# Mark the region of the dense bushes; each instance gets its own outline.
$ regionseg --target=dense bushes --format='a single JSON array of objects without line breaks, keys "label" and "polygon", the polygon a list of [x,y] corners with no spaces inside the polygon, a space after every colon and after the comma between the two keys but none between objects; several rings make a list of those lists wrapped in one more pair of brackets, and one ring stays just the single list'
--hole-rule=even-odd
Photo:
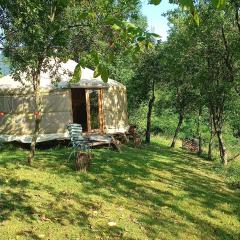
[{"label": "dense bushes", "polygon": [[[177,115],[175,114],[170,110],[166,110],[163,115],[157,115],[155,111],[154,112],[153,111],[151,132],[156,135],[161,134],[159,135],[172,136],[175,130],[177,122]],[[131,112],[130,117],[130,123],[138,125],[137,126],[139,131],[143,133],[145,132],[146,128],[147,105],[146,103],[142,103],[139,108],[138,108]]]},{"label": "dense bushes", "polygon": [[[163,135],[171,138],[174,134],[177,124],[178,120],[177,115],[171,108],[162,109],[159,112],[159,104],[156,104],[153,112],[151,132],[156,135]],[[146,125],[147,107],[147,103],[141,103],[138,108],[132,109],[130,111],[130,118],[129,120],[131,124],[136,124],[140,133],[145,134]],[[240,139],[234,136],[234,131],[230,123],[225,125],[224,130],[224,138],[228,151],[230,158],[240,152]],[[179,134],[179,138],[197,137],[197,114],[188,114],[185,118],[180,132]],[[204,147],[207,148],[210,136],[210,128],[209,128],[207,112],[206,112],[201,121],[201,133]],[[214,143],[214,149],[217,151],[218,144],[215,136]]]}]

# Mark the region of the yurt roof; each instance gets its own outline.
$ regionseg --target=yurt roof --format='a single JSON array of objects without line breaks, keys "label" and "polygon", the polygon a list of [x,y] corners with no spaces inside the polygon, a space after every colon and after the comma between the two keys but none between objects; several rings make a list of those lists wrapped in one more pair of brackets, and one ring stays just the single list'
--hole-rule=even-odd
[{"label": "yurt roof", "polygon": [[[80,83],[68,85],[71,79],[74,71],[77,64],[74,60],[69,60],[65,63],[61,63],[57,69],[57,73],[58,79],[57,83],[53,83],[50,72],[41,72],[40,79],[40,87],[45,89],[66,88],[101,88],[116,87],[125,89],[124,85],[110,78],[106,84],[100,77],[94,78],[94,71],[88,68],[82,68],[82,73]],[[19,82],[20,81],[15,81],[11,75],[8,75],[0,78],[0,90],[6,89],[11,90],[22,88],[25,86],[29,85],[29,83],[23,79],[23,83]]]}]

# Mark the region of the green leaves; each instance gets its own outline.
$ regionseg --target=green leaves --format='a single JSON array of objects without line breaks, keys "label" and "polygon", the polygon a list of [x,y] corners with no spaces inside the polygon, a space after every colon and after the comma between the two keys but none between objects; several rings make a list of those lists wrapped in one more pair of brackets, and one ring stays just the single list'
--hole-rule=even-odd
[{"label": "green leaves", "polygon": [[98,52],[94,51],[93,51],[91,55],[93,59],[94,63],[96,67],[95,66],[94,76],[92,77],[96,78],[100,76],[101,76],[101,77],[104,82],[107,82],[109,77],[109,72],[107,68],[103,63],[100,58],[101,56]]},{"label": "green leaves", "polygon": [[[195,8],[194,4],[194,0],[178,0],[177,3],[185,10],[186,10],[190,11],[191,15],[192,15],[195,22],[199,27],[200,22],[200,18],[198,13]],[[212,3],[216,9],[220,10],[225,6],[226,0],[211,0]],[[150,0],[149,3],[155,5],[159,5],[161,2],[161,0]]]},{"label": "green leaves", "polygon": [[194,8],[194,5],[192,0],[179,0],[179,4],[183,7],[185,7],[191,10],[195,9]]},{"label": "green leaves", "polygon": [[96,78],[100,76],[101,74],[101,65],[97,65],[99,66],[96,66],[94,73],[94,78]]},{"label": "green leaves", "polygon": [[221,9],[225,6],[226,0],[212,0],[212,3],[217,9]]},{"label": "green leaves", "polygon": [[91,56],[93,60],[95,65],[98,65],[100,61],[99,53],[95,51],[92,51],[91,54]]},{"label": "green leaves", "polygon": [[107,67],[102,64],[100,64],[96,66],[94,73],[94,78],[96,78],[100,76],[101,76],[102,80],[105,82],[107,82],[109,77],[109,71]]},{"label": "green leaves", "polygon": [[70,83],[74,83],[74,84],[79,82],[81,78],[82,72],[81,63],[78,63],[76,67],[75,68],[72,79],[71,78]]},{"label": "green leaves", "polygon": [[200,22],[200,18],[198,12],[196,11],[194,11],[192,15],[193,15],[193,18],[196,24],[199,26]]},{"label": "green leaves", "polygon": [[149,35],[155,38],[160,38],[160,35],[159,35],[155,33],[149,33]]},{"label": "green leaves", "polygon": [[[98,65],[96,65],[93,77],[96,78],[100,76],[104,82],[107,82],[110,74],[108,68],[102,63],[98,63]],[[75,68],[72,79],[71,78],[70,83],[75,84],[80,82],[82,73],[82,66],[81,61],[80,64],[79,62]]]},{"label": "green leaves", "polygon": [[159,5],[161,2],[161,0],[150,0],[150,2],[148,3],[155,5]]},{"label": "green leaves", "polygon": [[112,27],[113,30],[117,31],[121,30],[121,27],[116,24],[113,24]]},{"label": "green leaves", "polygon": [[102,68],[101,77],[104,82],[107,82],[109,77],[109,72],[107,68],[104,67]]},{"label": "green leaves", "polygon": [[[179,0],[179,4],[188,8],[193,9],[194,7],[194,1],[192,0]],[[221,9],[225,6],[226,0],[211,0],[211,1],[215,8],[220,9]]]},{"label": "green leaves", "polygon": [[[186,7],[192,7],[194,6],[193,1],[194,0],[178,0],[178,2],[177,0],[178,4]],[[149,0],[149,3],[154,5],[158,5],[160,4],[162,0]]]},{"label": "green leaves", "polygon": [[183,9],[186,10],[190,11],[191,15],[192,15],[193,19],[198,26],[199,26],[200,22],[200,20],[199,15],[195,8],[193,1],[194,0],[179,0],[180,7],[181,5]]}]

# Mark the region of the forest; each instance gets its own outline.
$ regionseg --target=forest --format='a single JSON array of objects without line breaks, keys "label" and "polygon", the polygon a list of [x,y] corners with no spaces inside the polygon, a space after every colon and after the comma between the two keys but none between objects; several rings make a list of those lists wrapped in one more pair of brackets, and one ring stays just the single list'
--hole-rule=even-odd
[{"label": "forest", "polygon": [[[2,141],[1,132],[6,127],[0,122],[0,229],[4,239],[169,239],[231,239],[235,240],[240,239],[240,191],[240,2],[236,0],[175,0],[169,1],[175,8],[164,13],[169,23],[169,29],[166,41],[161,40],[161,36],[149,30],[147,18],[142,12],[142,0],[53,0],[49,1],[29,0],[1,0],[0,5],[0,56],[4,63],[0,72],[0,98],[5,89],[1,89],[1,78],[10,72],[14,81],[23,84],[22,92],[29,90],[33,103],[30,146]],[[119,143],[118,151],[114,151],[109,148],[95,148],[91,150],[91,165],[86,173],[73,171],[74,163],[70,159],[73,150],[66,141],[52,145],[38,142],[41,127],[45,121],[41,93],[41,74],[49,71],[55,87],[61,81],[58,72],[62,62],[66,63],[71,58],[77,64],[71,76],[70,85],[79,84],[85,68],[93,69],[93,81],[100,77],[103,85],[113,79],[126,86],[128,121],[129,126],[136,126],[140,147],[130,141]],[[183,148],[186,141],[194,142],[195,150]],[[161,6],[161,0],[149,0],[148,5]],[[0,120],[7,115],[0,105]],[[85,152],[79,144],[77,148],[78,153]]]},{"label": "forest", "polygon": [[[131,117],[133,122],[138,122],[139,126],[146,131],[146,141],[150,142],[150,132],[173,136],[171,147],[174,147],[177,137],[185,138],[192,137],[199,138],[199,154],[206,148],[207,159],[212,160],[212,149],[218,147],[221,162],[225,165],[239,156],[238,150],[239,128],[239,56],[239,25],[238,8],[233,4],[229,4],[223,12],[216,12],[212,6],[203,5],[198,5],[201,22],[199,26],[184,12],[178,10],[167,13],[171,27],[170,33],[167,42],[158,42],[153,50],[143,55],[136,66],[134,75],[128,82],[130,108],[134,109]],[[146,121],[142,122],[143,116],[147,116]],[[229,156],[226,155],[229,149]]]}]

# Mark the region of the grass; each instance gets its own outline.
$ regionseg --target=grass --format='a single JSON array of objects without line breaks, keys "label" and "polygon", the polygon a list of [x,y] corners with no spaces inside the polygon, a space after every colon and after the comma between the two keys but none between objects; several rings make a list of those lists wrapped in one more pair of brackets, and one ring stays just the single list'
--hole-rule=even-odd
[{"label": "grass", "polygon": [[[106,149],[99,149],[94,151],[94,158],[92,166],[88,173],[77,173],[72,170],[72,164],[67,161],[70,150],[66,148],[46,150],[39,150],[33,167],[28,167],[25,162],[27,152],[20,149],[5,148],[0,155],[0,239],[48,239],[52,240],[71,239],[164,239],[168,240],[175,239],[202,239],[206,240],[223,239],[240,239],[240,191],[229,188],[221,175],[213,171],[214,165],[180,149],[171,150],[167,147],[168,141],[155,138],[153,144],[137,149],[126,146],[120,154]],[[117,226],[109,226],[111,222],[115,222]]]},{"label": "grass", "polygon": [[216,171],[221,174],[226,176],[226,180],[232,187],[239,188],[240,190],[240,162],[239,160],[237,161],[233,161],[228,164],[227,167],[223,167],[219,165],[216,167]]}]

